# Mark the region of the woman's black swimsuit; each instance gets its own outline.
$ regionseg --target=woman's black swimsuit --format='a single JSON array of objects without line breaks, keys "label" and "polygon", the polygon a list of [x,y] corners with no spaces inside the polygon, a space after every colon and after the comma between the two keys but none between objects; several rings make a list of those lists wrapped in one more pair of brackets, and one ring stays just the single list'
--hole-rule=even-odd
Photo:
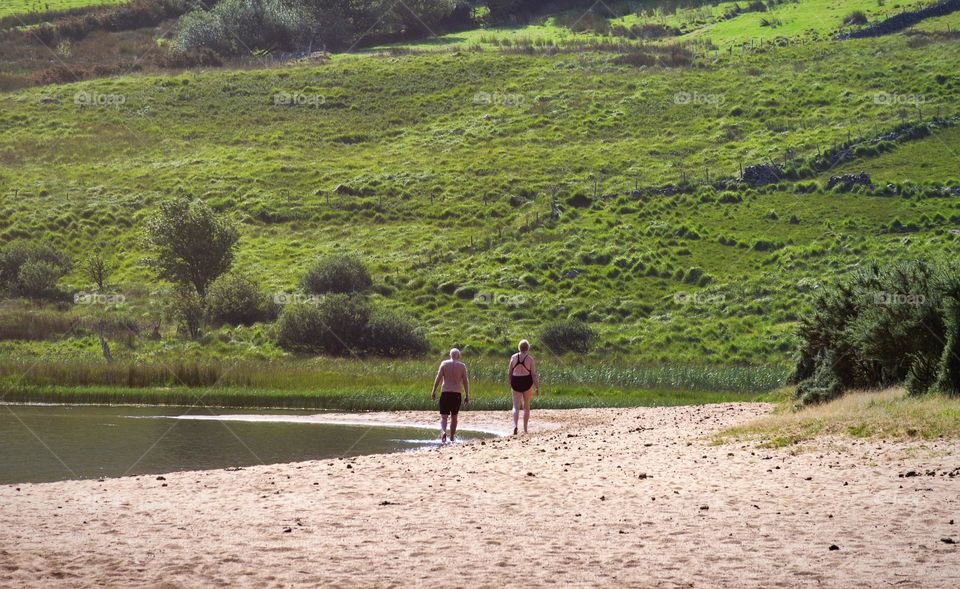
[{"label": "woman's black swimsuit", "polygon": [[518,365],[523,365],[527,370],[528,374],[522,375],[516,375],[511,371],[510,379],[512,390],[519,392],[525,392],[531,389],[533,385],[533,377],[528,367],[526,367],[525,362],[529,355],[524,357],[522,361],[518,359],[518,363],[513,368],[514,371]]}]

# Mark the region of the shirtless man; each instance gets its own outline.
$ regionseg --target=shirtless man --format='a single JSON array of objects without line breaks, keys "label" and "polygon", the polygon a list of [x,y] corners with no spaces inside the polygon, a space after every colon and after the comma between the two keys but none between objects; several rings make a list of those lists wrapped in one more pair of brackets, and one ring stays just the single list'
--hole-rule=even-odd
[{"label": "shirtless man", "polygon": [[463,404],[469,404],[469,379],[466,365],[460,361],[460,351],[456,348],[452,348],[449,354],[450,358],[441,363],[434,383],[431,398],[436,399],[437,388],[442,384],[441,395],[439,403],[439,410],[441,418],[441,443],[445,443],[447,439],[447,419],[449,415],[451,419],[450,441],[454,443],[457,429],[458,414],[461,404],[461,387],[463,391]]}]

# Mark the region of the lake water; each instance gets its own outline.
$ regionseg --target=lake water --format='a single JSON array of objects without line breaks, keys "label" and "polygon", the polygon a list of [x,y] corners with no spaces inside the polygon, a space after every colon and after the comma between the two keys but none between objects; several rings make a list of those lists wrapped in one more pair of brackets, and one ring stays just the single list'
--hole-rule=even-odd
[{"label": "lake water", "polygon": [[[317,413],[276,410],[223,410],[202,408],[0,405],[0,484],[54,481],[72,479],[167,473],[176,471],[225,468],[400,451],[435,445],[437,441],[437,430],[417,428],[341,425],[276,421],[237,421],[241,414],[274,420],[295,419]],[[487,435],[465,431],[457,437],[464,441]]]}]

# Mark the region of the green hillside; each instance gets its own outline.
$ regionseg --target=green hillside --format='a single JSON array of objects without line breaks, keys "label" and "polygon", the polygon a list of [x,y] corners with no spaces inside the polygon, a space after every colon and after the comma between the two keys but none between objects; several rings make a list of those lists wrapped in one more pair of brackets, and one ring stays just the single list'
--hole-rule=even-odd
[{"label": "green hillside", "polygon": [[[161,200],[177,195],[196,196],[241,222],[242,234],[237,266],[262,281],[271,292],[293,292],[306,266],[318,254],[339,250],[357,253],[370,264],[380,301],[417,319],[437,351],[456,343],[478,353],[501,353],[551,319],[574,317],[591,324],[600,336],[595,356],[645,362],[788,364],[795,347],[794,329],[816,289],[870,260],[951,257],[958,251],[958,204],[960,45],[937,29],[857,41],[832,41],[840,16],[856,4],[875,15],[877,2],[845,3],[804,0],[776,8],[784,28],[770,31],[756,24],[757,12],[688,28],[683,37],[703,37],[721,49],[767,33],[805,38],[756,50],[697,51],[689,67],[634,66],[590,32],[574,34],[549,22],[524,29],[489,29],[450,34],[453,43],[435,40],[335,57],[327,63],[242,71],[191,71],[177,75],[121,77],[0,94],[0,242],[29,238],[52,242],[79,260],[98,247],[114,254],[121,264],[114,281],[129,297],[120,312],[145,323],[161,313],[169,289],[141,265],[143,222]],[[222,329],[197,353],[215,356],[279,356],[268,327]],[[4,341],[0,352],[10,355],[97,355],[99,346],[89,334],[70,343]],[[757,188],[733,185],[741,168],[786,158],[790,178]],[[143,342],[123,353],[142,358],[196,348],[167,331],[162,342]],[[830,175],[866,171],[876,188],[826,189]],[[815,170],[813,159],[843,143],[859,143],[834,169]],[[876,138],[904,125],[922,126],[929,136]],[[68,290],[90,289],[79,269],[63,282]],[[587,45],[576,51],[562,46],[562,39]],[[534,40],[553,39],[553,50]]]},{"label": "green hillside", "polygon": [[125,0],[6,0],[0,7],[0,17],[16,15],[64,10],[109,4],[116,4]]}]

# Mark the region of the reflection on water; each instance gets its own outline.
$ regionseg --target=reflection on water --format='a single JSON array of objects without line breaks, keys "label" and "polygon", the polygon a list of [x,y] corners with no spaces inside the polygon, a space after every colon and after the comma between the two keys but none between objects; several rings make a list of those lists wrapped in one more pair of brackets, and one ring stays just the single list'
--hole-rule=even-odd
[{"label": "reflection on water", "polygon": [[[214,469],[408,450],[437,444],[435,432],[427,429],[264,421],[219,421],[215,419],[192,419],[188,417],[211,417],[211,409],[193,408],[0,405],[0,484],[161,473],[186,470]],[[234,411],[217,409],[216,414],[302,415],[306,412],[272,410],[259,412],[247,409]],[[462,439],[467,440],[478,436],[463,432]],[[168,419],[183,415],[186,419]]]}]

